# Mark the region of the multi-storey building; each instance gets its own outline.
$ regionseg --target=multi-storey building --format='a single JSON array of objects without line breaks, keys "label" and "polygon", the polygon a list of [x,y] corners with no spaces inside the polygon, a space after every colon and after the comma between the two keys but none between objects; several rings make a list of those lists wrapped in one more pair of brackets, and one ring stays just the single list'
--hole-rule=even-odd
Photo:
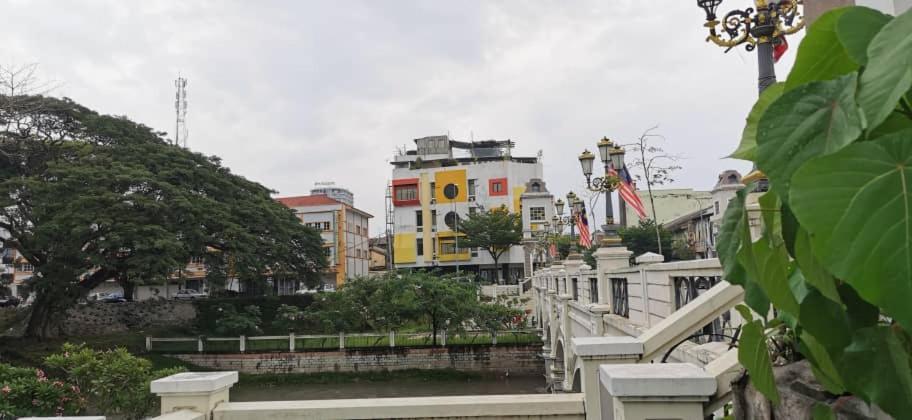
[{"label": "multi-storey building", "polygon": [[[302,223],[320,232],[324,242],[324,249],[329,263],[329,267],[323,279],[325,285],[331,287],[341,286],[347,279],[368,275],[370,258],[368,221],[373,216],[348,204],[325,195],[310,195],[305,196],[277,198],[277,201],[294,210]],[[296,285],[279,285],[280,293]]]},{"label": "multi-storey building", "polygon": [[416,150],[401,151],[393,160],[392,201],[394,211],[393,224],[393,260],[396,268],[437,268],[447,271],[472,271],[489,280],[498,279],[498,269],[505,274],[507,282],[522,278],[525,258],[523,246],[515,246],[501,256],[496,267],[492,258],[484,250],[470,249],[459,246],[458,220],[472,213],[503,207],[516,214],[527,210],[530,216],[523,218],[524,231],[538,230],[553,213],[553,206],[540,204],[528,209],[522,209],[522,196],[532,179],[542,179],[542,166],[539,157],[512,157],[513,141],[497,141],[463,142],[451,140],[448,136],[433,136],[416,139]]},{"label": "multi-storey building", "polygon": [[2,254],[2,262],[0,262],[0,276],[3,276],[0,280],[0,288],[4,285],[8,288],[11,295],[21,297],[25,297],[21,289],[28,279],[32,277],[34,269],[15,249],[9,248],[0,249],[0,254]]}]

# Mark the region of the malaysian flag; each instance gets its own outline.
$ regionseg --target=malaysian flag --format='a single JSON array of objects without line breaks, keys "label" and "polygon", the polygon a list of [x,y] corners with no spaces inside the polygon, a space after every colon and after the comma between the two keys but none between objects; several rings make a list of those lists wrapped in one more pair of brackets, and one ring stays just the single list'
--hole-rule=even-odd
[{"label": "malaysian flag", "polygon": [[591,234],[589,228],[588,220],[584,211],[578,214],[576,222],[579,233],[579,245],[587,249],[591,247],[592,243],[592,239]]},{"label": "malaysian flag", "polygon": [[558,256],[558,252],[557,247],[555,243],[551,243],[549,249],[549,253],[551,257],[556,257]]},{"label": "malaysian flag", "polygon": [[619,181],[618,188],[619,196],[636,212],[640,219],[647,219],[646,211],[642,202],[635,192],[635,187],[633,186],[633,182],[626,167],[622,169],[620,174],[611,166],[609,169],[609,175],[617,177]]}]

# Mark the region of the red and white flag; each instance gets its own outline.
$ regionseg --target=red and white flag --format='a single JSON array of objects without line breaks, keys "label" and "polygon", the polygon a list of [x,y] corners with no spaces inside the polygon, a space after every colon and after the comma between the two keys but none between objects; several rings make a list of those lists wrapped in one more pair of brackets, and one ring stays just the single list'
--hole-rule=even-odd
[{"label": "red and white flag", "polygon": [[558,256],[558,252],[557,247],[555,243],[551,243],[549,248],[549,252],[551,257],[556,257]]},{"label": "red and white flag", "polygon": [[637,214],[642,221],[648,218],[643,204],[635,191],[632,180],[626,167],[622,168],[621,172],[619,173],[612,167],[609,168],[609,175],[617,177],[619,181],[618,188],[619,195]]},{"label": "red and white flag", "polygon": [[773,52],[773,56],[774,62],[778,62],[788,49],[789,45],[785,36],[780,36],[775,44],[774,42]]},{"label": "red and white flag", "polygon": [[585,212],[577,214],[577,219],[576,221],[579,232],[579,245],[587,249],[591,247],[592,243],[592,237],[589,228],[588,220],[586,216]]}]

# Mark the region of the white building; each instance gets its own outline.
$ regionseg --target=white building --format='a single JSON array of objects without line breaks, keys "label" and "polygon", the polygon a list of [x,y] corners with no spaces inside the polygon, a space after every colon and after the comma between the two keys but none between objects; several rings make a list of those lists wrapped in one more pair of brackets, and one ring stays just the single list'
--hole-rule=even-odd
[{"label": "white building", "polygon": [[[294,210],[302,223],[321,232],[324,244],[324,250],[330,265],[323,279],[325,285],[333,287],[341,286],[346,280],[356,277],[368,275],[370,258],[369,243],[369,220],[373,216],[348,204],[323,195],[311,195],[307,196],[277,198],[277,201]],[[286,289],[292,289],[298,285],[280,285],[280,293]]]},{"label": "white building", "polygon": [[394,235],[393,260],[396,268],[438,268],[445,271],[470,271],[490,280],[496,280],[498,268],[509,283],[523,277],[524,247],[517,245],[501,256],[497,268],[487,251],[458,247],[457,217],[464,218],[470,213],[504,207],[512,212],[523,212],[523,231],[536,229],[553,215],[553,205],[540,205],[524,210],[521,198],[533,179],[542,180],[542,165],[538,157],[515,157],[511,155],[512,141],[497,141],[463,142],[451,140],[446,135],[415,139],[416,150],[402,151],[393,159],[392,202],[394,210]]}]

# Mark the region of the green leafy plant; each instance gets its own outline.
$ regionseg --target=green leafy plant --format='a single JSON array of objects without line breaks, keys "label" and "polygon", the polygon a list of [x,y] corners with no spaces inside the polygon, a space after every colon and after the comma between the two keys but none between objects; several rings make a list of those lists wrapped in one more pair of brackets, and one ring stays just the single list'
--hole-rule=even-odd
[{"label": "green leafy plant", "polygon": [[0,418],[15,418],[27,416],[51,416],[76,415],[82,413],[86,406],[86,400],[79,387],[72,383],[50,378],[40,369],[17,368],[6,364],[0,364]]},{"label": "green leafy plant", "polygon": [[[641,220],[638,225],[625,228],[620,230],[619,233],[623,245],[633,252],[632,259],[647,252],[655,252],[659,249],[655,222],[650,219],[646,220]],[[662,241],[661,248],[666,261],[670,261],[672,256],[673,245],[671,233],[661,225],[658,225],[658,231]]]},{"label": "green leafy plant", "polygon": [[261,333],[261,313],[259,307],[254,305],[248,305],[241,311],[237,311],[233,305],[226,304],[220,307],[219,313],[219,317],[215,322],[215,333],[225,335],[253,335]]},{"label": "green leafy plant", "polygon": [[277,329],[286,331],[295,329],[298,325],[303,317],[303,311],[296,306],[282,304],[276,312],[275,317],[272,323],[273,327]]},{"label": "green leafy plant", "polygon": [[[749,185],[734,198],[724,216],[718,248],[726,280],[744,287],[746,307],[738,307],[745,319],[738,357],[749,373],[755,387],[775,403],[779,400],[771,365],[776,358],[793,359],[782,354],[781,344],[790,345],[795,354],[808,359],[817,379],[833,395],[851,393],[899,418],[912,412],[912,260],[912,76],[912,11],[894,18],[861,6],[831,10],[809,28],[787,81],[766,90],[750,113],[741,144],[733,156],[753,161],[770,180],[770,190],[760,195]],[[752,235],[747,201],[757,200],[762,230]],[[817,406],[814,415],[825,416],[827,407]]]},{"label": "green leafy plant", "polygon": [[87,396],[89,405],[92,410],[110,416],[115,415],[130,419],[143,418],[155,405],[156,398],[149,390],[149,385],[152,380],[168,376],[183,370],[182,368],[174,368],[154,370],[150,361],[135,356],[123,347],[105,351],[97,351],[86,346],[67,343],[62,346],[60,352],[47,357],[44,361],[49,368],[61,372],[68,382],[73,384]]}]

